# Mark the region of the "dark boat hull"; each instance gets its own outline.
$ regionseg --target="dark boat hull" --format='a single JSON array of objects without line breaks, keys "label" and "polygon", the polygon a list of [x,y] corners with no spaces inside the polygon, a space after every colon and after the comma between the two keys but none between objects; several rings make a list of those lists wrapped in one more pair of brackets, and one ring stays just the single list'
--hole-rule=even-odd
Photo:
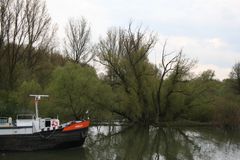
[{"label": "dark boat hull", "polygon": [[66,148],[79,146],[83,145],[84,142],[87,135],[88,128],[83,128],[81,129],[65,132],[61,129],[50,131],[46,131],[38,133],[22,135],[8,135],[0,136],[0,150],[3,151],[31,151],[40,150],[53,149]]}]

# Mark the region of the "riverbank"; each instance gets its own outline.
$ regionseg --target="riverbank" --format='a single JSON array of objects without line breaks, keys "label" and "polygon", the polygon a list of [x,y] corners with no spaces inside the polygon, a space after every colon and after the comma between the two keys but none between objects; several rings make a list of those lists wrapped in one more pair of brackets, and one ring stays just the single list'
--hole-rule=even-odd
[{"label": "riverbank", "polygon": [[[152,124],[149,124],[155,127],[208,127],[215,126],[213,127],[219,126],[215,123],[209,122],[201,122],[185,120],[180,120],[182,121],[176,121],[160,122]],[[125,121],[92,121],[91,124],[93,126],[100,126],[98,125],[105,126],[130,126],[136,124],[136,123]],[[141,124],[140,122],[139,124]]]},{"label": "riverbank", "polygon": [[153,124],[153,126],[158,127],[209,127],[213,126],[216,127],[217,125],[217,124],[210,122],[202,122],[192,121],[186,120],[183,120],[179,121],[174,121],[164,122],[160,122]]}]

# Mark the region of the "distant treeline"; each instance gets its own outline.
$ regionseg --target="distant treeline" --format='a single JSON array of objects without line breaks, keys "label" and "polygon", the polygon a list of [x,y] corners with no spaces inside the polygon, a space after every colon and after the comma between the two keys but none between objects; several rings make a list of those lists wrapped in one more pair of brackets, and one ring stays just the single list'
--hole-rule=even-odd
[{"label": "distant treeline", "polygon": [[[70,19],[66,27],[64,42],[64,50],[59,51],[57,46],[56,29],[56,25],[52,24],[51,19],[47,11],[45,3],[39,0],[0,0],[0,112],[0,116],[15,116],[20,113],[34,113],[33,101],[28,94],[49,94],[51,98],[40,102],[40,115],[52,117],[58,115],[62,120],[79,119],[85,116],[89,116],[93,119],[100,120],[123,119],[132,122],[150,124],[168,121],[189,120],[203,122],[213,122],[218,125],[234,127],[240,125],[240,62],[234,65],[228,79],[222,81],[215,79],[214,70],[207,70],[198,75],[194,75],[191,70],[197,62],[186,57],[181,50],[177,52],[167,52],[167,42],[158,53],[161,57],[159,64],[152,64],[147,57],[157,42],[157,36],[148,32],[140,27],[135,27],[130,23],[127,28],[110,28],[105,37],[100,39],[98,43],[93,44],[91,37],[91,29],[88,23],[84,18],[76,19]],[[92,62],[104,65],[103,74],[97,74]],[[85,115],[88,109],[90,115]]]}]

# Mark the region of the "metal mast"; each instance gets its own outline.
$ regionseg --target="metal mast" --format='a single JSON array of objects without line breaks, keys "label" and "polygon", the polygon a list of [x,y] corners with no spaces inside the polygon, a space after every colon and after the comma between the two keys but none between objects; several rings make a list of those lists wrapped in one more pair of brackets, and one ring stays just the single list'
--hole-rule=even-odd
[{"label": "metal mast", "polygon": [[36,119],[39,118],[38,107],[38,101],[40,101],[42,97],[45,98],[49,97],[49,95],[32,95],[32,94],[28,96],[36,98],[35,99],[35,109],[36,115],[35,113]]}]

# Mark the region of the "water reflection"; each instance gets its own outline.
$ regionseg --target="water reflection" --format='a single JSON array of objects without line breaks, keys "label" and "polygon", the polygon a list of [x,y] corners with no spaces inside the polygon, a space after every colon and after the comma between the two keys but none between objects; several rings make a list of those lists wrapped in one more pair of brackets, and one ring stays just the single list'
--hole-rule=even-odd
[{"label": "water reflection", "polygon": [[128,160],[135,160],[133,159],[140,160],[150,159],[159,160],[164,159],[168,160],[177,159],[190,159],[188,160],[194,159],[194,152],[200,149],[188,135],[183,131],[179,129],[155,128],[152,127],[148,128],[134,127],[130,129],[124,129],[117,133],[110,134],[104,135],[104,139],[99,137],[100,141],[96,142],[96,143],[89,138],[88,140],[88,144],[94,143],[93,148],[91,148],[92,155],[95,155],[94,159],[105,159]]},{"label": "water reflection", "polygon": [[166,128],[144,127],[137,126],[131,127],[109,126],[99,126],[97,127],[90,127],[89,136],[84,146],[82,147],[70,149],[53,151],[46,151],[26,153],[0,153],[0,159],[3,160],[30,160],[54,159],[63,160],[67,159],[86,160],[177,160],[196,160],[200,159],[206,160],[210,159],[217,160],[235,160],[240,158],[240,131],[234,131],[228,132],[211,128]]}]

